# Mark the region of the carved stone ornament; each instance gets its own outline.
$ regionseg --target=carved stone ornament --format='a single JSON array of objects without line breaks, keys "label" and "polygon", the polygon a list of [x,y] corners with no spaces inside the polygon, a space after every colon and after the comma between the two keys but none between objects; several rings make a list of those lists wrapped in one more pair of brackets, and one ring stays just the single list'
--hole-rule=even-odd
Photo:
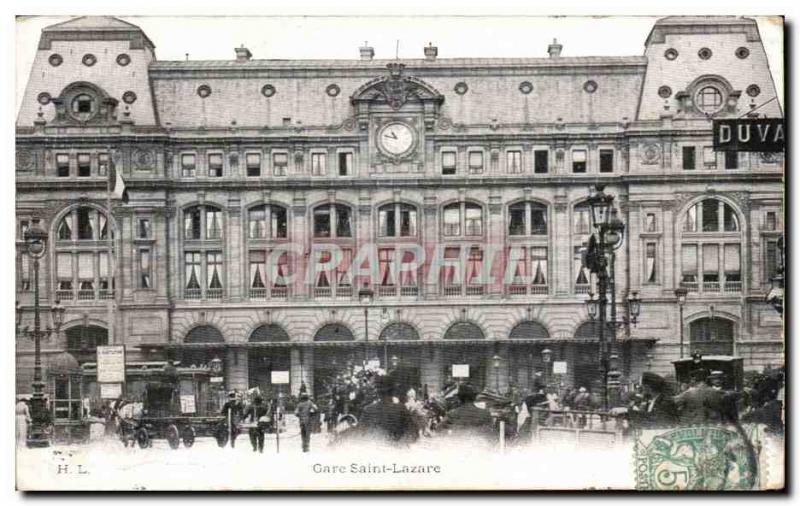
[{"label": "carved stone ornament", "polygon": [[131,158],[132,160],[132,165],[137,169],[148,169],[152,168],[155,157],[154,153],[150,150],[146,149],[137,149],[133,151]]},{"label": "carved stone ornament", "polygon": [[34,156],[27,150],[18,150],[16,154],[16,165],[18,170],[30,170],[34,163]]},{"label": "carved stone ornament", "polygon": [[405,66],[399,63],[391,63],[388,65],[389,73],[389,77],[384,83],[383,88],[386,99],[389,106],[396,110],[402,107],[408,99],[407,83],[402,79],[402,73]]},{"label": "carved stone ornament", "polygon": [[654,165],[660,163],[662,155],[662,146],[658,143],[653,142],[651,143],[643,144],[640,148],[640,153],[642,164],[647,165]]},{"label": "carved stone ornament", "polygon": [[[397,62],[387,64],[388,76],[371,80],[356,90],[350,99],[356,107],[358,113],[365,112],[359,104],[374,103],[385,103],[393,109],[397,110],[410,101],[419,102],[432,102],[439,105],[445,99],[439,92],[428,84],[416,78],[404,75],[405,65]],[[431,112],[435,113],[436,109]]]}]

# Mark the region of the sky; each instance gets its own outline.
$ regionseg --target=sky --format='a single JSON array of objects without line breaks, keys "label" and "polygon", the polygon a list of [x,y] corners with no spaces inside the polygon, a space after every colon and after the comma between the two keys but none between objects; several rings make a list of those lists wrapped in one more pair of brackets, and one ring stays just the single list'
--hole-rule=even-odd
[{"label": "sky", "polygon": [[[139,26],[156,45],[156,55],[159,60],[185,60],[187,52],[191,60],[234,60],[234,48],[243,45],[252,51],[254,59],[358,59],[358,48],[366,43],[375,49],[375,58],[423,58],[423,47],[431,43],[439,48],[439,58],[468,57],[547,57],[547,45],[556,37],[563,46],[562,56],[627,56],[643,54],[645,40],[657,17],[540,17],[518,16],[322,16],[231,17],[221,16],[192,16],[176,17],[118,16],[124,20]],[[18,110],[42,28],[69,19],[68,17],[30,16],[18,17],[16,22],[17,64],[15,105]],[[766,18],[758,18],[759,28],[782,105],[783,81],[782,25]]]}]

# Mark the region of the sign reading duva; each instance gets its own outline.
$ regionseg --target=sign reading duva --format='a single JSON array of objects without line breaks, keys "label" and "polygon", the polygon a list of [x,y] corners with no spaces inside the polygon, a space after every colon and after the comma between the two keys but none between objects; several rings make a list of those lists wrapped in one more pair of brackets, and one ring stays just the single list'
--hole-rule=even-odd
[{"label": "sign reading duva", "polygon": [[759,152],[783,152],[785,148],[785,125],[783,119],[725,119],[713,121],[713,146],[716,151]]}]

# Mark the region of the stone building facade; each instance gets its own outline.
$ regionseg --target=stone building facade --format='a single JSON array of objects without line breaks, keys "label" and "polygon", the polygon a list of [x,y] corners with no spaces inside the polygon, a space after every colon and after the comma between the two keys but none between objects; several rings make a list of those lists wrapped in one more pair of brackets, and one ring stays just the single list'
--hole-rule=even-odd
[{"label": "stone building facade", "polygon": [[[32,271],[21,245],[25,228],[38,223],[51,237],[39,279],[43,306],[58,299],[68,308],[62,331],[43,344],[46,357],[67,350],[81,362],[94,361],[93,346],[103,343],[125,344],[130,363],[174,359],[199,366],[216,356],[223,359],[226,388],[270,387],[270,371],[289,370],[293,393],[304,383],[319,390],[330,376],[367,358],[404,371],[411,382],[435,391],[449,378],[451,364],[469,364],[471,381],[503,389],[510,383],[529,388],[539,375],[554,380],[541,352],[550,349],[553,361],[566,362],[567,372],[554,378],[566,384],[591,385],[600,378],[596,326],[589,321],[585,301],[593,281],[581,267],[578,249],[591,232],[585,202],[591,186],[602,182],[613,195],[626,231],[616,256],[618,314],[624,314],[627,293],[637,291],[643,302],[638,325],[616,329],[619,369],[632,380],[646,369],[668,374],[680,353],[679,328],[684,327],[685,351],[740,355],[748,368],[783,362],[782,320],[764,298],[775,268],[776,241],[783,231],[783,157],[756,153],[728,155],[711,150],[711,118],[782,115],[756,22],[742,17],[664,18],[655,23],[640,57],[563,57],[555,41],[544,58],[445,59],[430,45],[420,59],[378,60],[368,46],[353,60],[257,60],[242,46],[230,61],[158,61],[153,43],[138,27],[112,17],[81,17],[43,29],[16,127],[17,294],[25,325],[32,324]],[[340,267],[365,245],[374,245],[373,303],[365,307],[358,298],[364,279]],[[496,282],[472,283],[490,248],[518,256],[499,269],[511,276]],[[397,245],[412,244],[446,265],[434,274],[401,266],[411,257]],[[28,389],[32,359],[29,342],[17,339],[18,391]],[[122,174],[131,197],[127,203],[109,200],[108,175],[112,167]],[[690,290],[681,323],[674,291],[679,285]],[[334,243],[344,260],[337,264],[316,246]],[[303,266],[317,263],[334,269],[305,277]],[[463,270],[458,276],[446,264],[458,257]],[[400,272],[387,276],[391,258]]]}]

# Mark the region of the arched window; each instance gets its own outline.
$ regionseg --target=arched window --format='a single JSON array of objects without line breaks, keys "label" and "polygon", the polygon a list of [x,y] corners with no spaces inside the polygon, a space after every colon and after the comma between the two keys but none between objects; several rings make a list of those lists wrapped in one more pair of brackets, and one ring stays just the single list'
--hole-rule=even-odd
[{"label": "arched window", "polygon": [[82,325],[67,329],[65,333],[67,340],[67,351],[75,357],[79,363],[90,361],[96,361],[96,350],[97,346],[103,346],[108,344],[108,329],[94,325]]},{"label": "arched window", "polygon": [[223,223],[222,210],[214,206],[208,205],[197,205],[184,210],[183,214],[184,262],[184,299],[222,299],[224,283],[223,254]]},{"label": "arched window", "polygon": [[715,318],[701,318],[690,323],[689,329],[691,348],[691,353],[698,352],[704,355],[733,355],[734,327],[734,322],[727,319],[717,317]]},{"label": "arched window", "polygon": [[702,112],[712,114],[720,110],[723,104],[723,93],[715,86],[708,85],[701,88],[695,93],[695,106]]},{"label": "arched window", "polygon": [[262,325],[255,329],[250,335],[249,342],[286,342],[290,340],[289,336],[282,326],[275,324],[265,324],[267,325]]},{"label": "arched window", "polygon": [[444,334],[444,339],[471,340],[481,340],[486,338],[482,330],[476,324],[469,322],[459,322],[450,326]]},{"label": "arched window", "polygon": [[276,205],[261,205],[251,208],[248,212],[248,220],[247,225],[249,273],[248,277],[249,295],[251,299],[284,299],[288,297],[288,288],[286,280],[290,273],[289,251],[274,250],[276,242],[284,241],[288,237],[287,208]]},{"label": "arched window", "polygon": [[351,209],[347,206],[340,204],[324,204],[314,209],[313,214],[314,238],[350,238],[353,236],[352,217]]},{"label": "arched window", "polygon": [[400,322],[395,322],[385,327],[379,337],[379,341],[386,341],[393,340],[397,341],[416,340],[420,339],[419,335],[414,327],[408,323]]},{"label": "arched window", "polygon": [[314,341],[322,342],[333,341],[353,341],[355,339],[350,329],[343,325],[335,323],[325,325],[318,330],[314,337]]},{"label": "arched window", "polygon": [[378,237],[413,237],[417,235],[417,211],[415,207],[409,204],[397,203],[393,203],[382,206],[378,209]]},{"label": "arched window", "polygon": [[104,211],[88,206],[79,206],[70,210],[56,225],[55,257],[56,263],[56,297],[62,301],[79,300],[85,301],[112,298],[114,281],[110,274],[108,254],[114,235],[109,226],[107,217]]},{"label": "arched window", "polygon": [[[601,327],[599,321],[584,321],[576,330],[574,336],[575,340],[592,341],[598,341],[600,336],[600,331]],[[615,335],[616,329],[613,324],[607,323],[605,328],[604,337],[604,341],[607,341]]]},{"label": "arched window", "polygon": [[353,260],[353,239],[352,208],[342,204],[323,204],[313,209],[313,233],[315,239],[337,239],[335,247],[325,245],[331,241],[321,241],[315,245],[310,267],[313,271],[315,281],[314,294],[315,298],[348,298],[352,297],[353,292],[350,268]]},{"label": "arched window", "polygon": [[469,202],[457,202],[444,206],[442,219],[443,227],[443,235],[448,237],[463,236],[479,236],[483,235],[483,216],[481,206],[475,203]]},{"label": "arched window", "polygon": [[184,344],[195,345],[199,345],[196,347],[187,347],[182,350],[180,361],[182,367],[198,366],[208,366],[212,359],[220,356],[224,348],[224,339],[222,334],[217,328],[210,325],[202,325],[193,328],[184,339]]},{"label": "arched window", "polygon": [[550,335],[546,328],[540,323],[533,321],[523,321],[516,325],[511,331],[508,338],[512,340],[531,339],[549,339]]},{"label": "arched window", "polygon": [[727,292],[742,292],[742,234],[738,216],[732,206],[718,199],[707,198],[689,207],[682,219],[681,255],[680,259],[681,285],[688,290],[713,293],[722,291]]},{"label": "arched window", "polygon": [[547,208],[543,204],[527,201],[514,204],[509,206],[508,225],[508,235],[513,236],[547,235]]}]

